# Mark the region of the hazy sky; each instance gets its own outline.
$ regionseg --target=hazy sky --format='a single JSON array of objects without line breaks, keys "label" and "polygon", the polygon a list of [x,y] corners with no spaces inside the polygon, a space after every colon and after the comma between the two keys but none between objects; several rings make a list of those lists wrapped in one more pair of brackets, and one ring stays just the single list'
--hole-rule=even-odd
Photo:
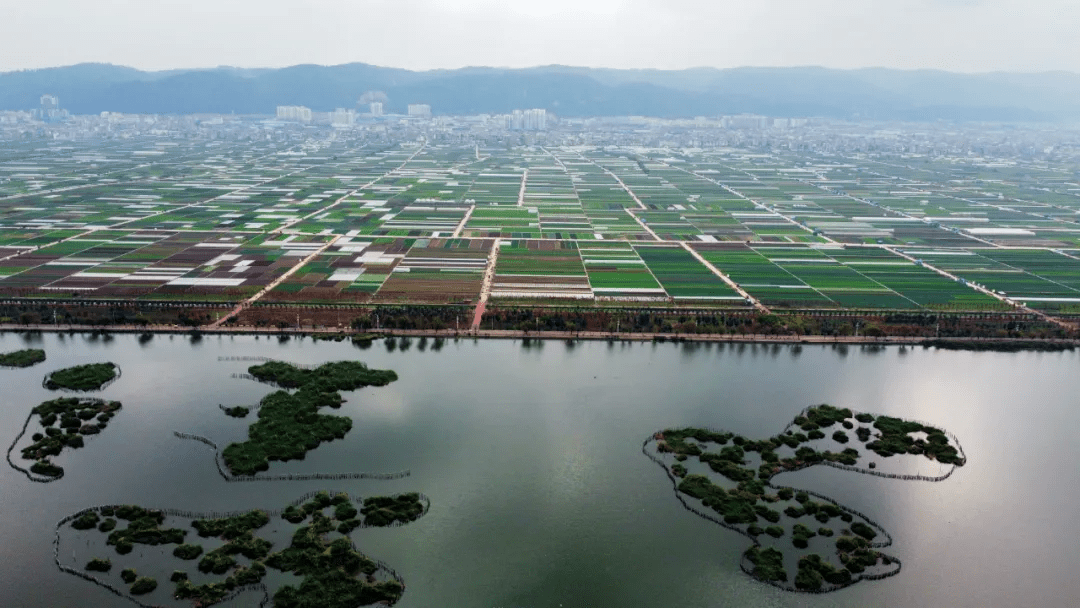
[{"label": "hazy sky", "polygon": [[275,67],[305,63],[334,64],[357,62],[414,69],[449,68],[476,65],[520,67],[551,64],[653,68],[819,65],[842,68],[875,66],[963,71],[1080,71],[1080,0],[50,0],[14,0],[0,18],[0,71],[63,65],[90,61],[120,64],[146,69],[218,66]]}]

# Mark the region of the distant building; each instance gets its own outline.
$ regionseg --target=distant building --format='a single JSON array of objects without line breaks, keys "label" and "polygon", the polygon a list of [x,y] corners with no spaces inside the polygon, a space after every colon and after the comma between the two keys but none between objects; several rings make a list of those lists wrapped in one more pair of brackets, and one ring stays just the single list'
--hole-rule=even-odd
[{"label": "distant building", "polygon": [[384,112],[383,102],[371,102],[369,108],[370,106],[370,113],[372,117],[379,117],[383,116]]},{"label": "distant building", "polygon": [[530,109],[528,110],[514,110],[509,117],[509,123],[508,128],[515,130],[538,131],[547,129],[547,111],[544,109]]},{"label": "distant building", "polygon": [[546,130],[547,118],[547,113],[545,109],[531,109],[524,112],[524,129],[536,131]]},{"label": "distant building", "polygon": [[723,126],[730,129],[749,130],[758,130],[765,129],[772,126],[772,121],[768,117],[750,114],[742,114],[734,116],[724,116],[721,121]]},{"label": "distant building", "polygon": [[430,118],[431,116],[431,106],[427,104],[409,104],[407,111],[409,117]]},{"label": "distant building", "polygon": [[785,129],[802,127],[807,124],[807,119],[803,118],[775,118],[772,123],[772,128],[777,129]]},{"label": "distant building", "polygon": [[69,115],[67,111],[60,108],[59,100],[57,96],[49,94],[45,94],[40,97],[39,108],[33,111],[33,117],[46,122],[59,122],[67,119]]},{"label": "distant building", "polygon": [[334,126],[353,126],[356,121],[356,114],[355,110],[339,108],[330,114],[330,123]]},{"label": "distant building", "polygon": [[277,111],[276,116],[278,120],[292,121],[306,123],[310,123],[313,118],[312,109],[302,106],[277,106]]}]

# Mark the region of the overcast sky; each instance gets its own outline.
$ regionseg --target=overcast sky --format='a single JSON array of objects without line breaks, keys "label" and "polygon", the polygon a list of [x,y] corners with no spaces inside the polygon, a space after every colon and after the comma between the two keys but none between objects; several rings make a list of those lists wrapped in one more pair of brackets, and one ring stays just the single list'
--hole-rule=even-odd
[{"label": "overcast sky", "polygon": [[276,67],[305,63],[332,64],[359,62],[413,69],[452,68],[474,65],[520,67],[553,64],[625,68],[661,68],[818,65],[841,68],[868,67],[931,68],[965,72],[1066,70],[1080,72],[1080,0],[23,0],[13,1],[0,18],[0,71],[66,65],[83,62],[107,62],[151,70],[211,66]]}]

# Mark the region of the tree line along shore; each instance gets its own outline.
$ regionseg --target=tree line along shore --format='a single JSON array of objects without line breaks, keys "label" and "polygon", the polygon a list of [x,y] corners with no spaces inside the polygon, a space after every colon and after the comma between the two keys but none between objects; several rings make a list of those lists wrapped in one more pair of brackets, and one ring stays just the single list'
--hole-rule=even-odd
[{"label": "tree line along shore", "polygon": [[[622,334],[773,336],[972,338],[1080,339],[1080,318],[1067,315],[1050,317],[1032,312],[891,311],[842,309],[763,311],[630,302],[601,306],[505,304],[489,302],[476,329],[537,333],[592,332]],[[225,321],[223,329],[312,330],[335,328],[358,330],[419,330],[468,332],[473,328],[474,307],[470,305],[375,304],[367,305],[254,303]],[[72,299],[0,299],[0,327],[174,327],[203,330],[235,309],[236,302],[124,301],[99,301]]]},{"label": "tree line along shore", "polygon": [[116,335],[138,334],[140,344],[150,343],[156,335],[182,335],[197,343],[207,336],[219,335],[267,337],[281,342],[309,338],[319,341],[349,341],[361,348],[371,347],[376,341],[383,341],[405,350],[413,345],[412,339],[417,338],[420,351],[426,349],[426,338],[432,338],[431,349],[437,351],[450,339],[504,339],[521,340],[524,346],[541,346],[546,341],[564,341],[568,344],[584,341],[678,343],[720,343],[743,344],[860,346],[878,347],[891,345],[958,350],[1014,352],[1025,351],[1073,351],[1080,347],[1080,338],[1065,337],[1041,338],[971,336],[947,338],[912,336],[878,336],[856,335],[840,336],[777,334],[703,334],[578,331],[540,331],[518,330],[390,329],[384,328],[355,331],[336,327],[278,328],[233,326],[209,329],[166,326],[147,327],[124,325],[100,326],[0,326],[0,334],[6,331],[27,336],[48,333],[70,335],[83,334],[90,340],[112,341]]}]

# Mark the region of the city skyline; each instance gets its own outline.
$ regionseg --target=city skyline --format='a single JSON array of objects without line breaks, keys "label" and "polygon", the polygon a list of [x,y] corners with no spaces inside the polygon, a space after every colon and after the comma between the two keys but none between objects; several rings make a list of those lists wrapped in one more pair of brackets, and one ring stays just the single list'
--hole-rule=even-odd
[{"label": "city skyline", "polygon": [[[213,67],[278,67],[303,63],[330,65],[358,62],[417,70],[444,69],[486,65],[515,68],[557,64],[594,67],[659,69],[807,66],[839,68],[879,67],[974,72],[1013,71],[1080,71],[1080,61],[1070,44],[1072,24],[1080,21],[1080,6],[1063,0],[903,0],[888,4],[839,0],[768,0],[756,3],[626,0],[500,4],[486,0],[426,0],[413,2],[316,0],[299,8],[292,2],[236,0],[224,3],[145,4],[122,0],[91,4],[60,0],[47,0],[18,8],[18,18],[0,22],[0,71],[43,68],[87,62],[104,62],[150,70]],[[65,44],[35,45],[43,31]]]}]

